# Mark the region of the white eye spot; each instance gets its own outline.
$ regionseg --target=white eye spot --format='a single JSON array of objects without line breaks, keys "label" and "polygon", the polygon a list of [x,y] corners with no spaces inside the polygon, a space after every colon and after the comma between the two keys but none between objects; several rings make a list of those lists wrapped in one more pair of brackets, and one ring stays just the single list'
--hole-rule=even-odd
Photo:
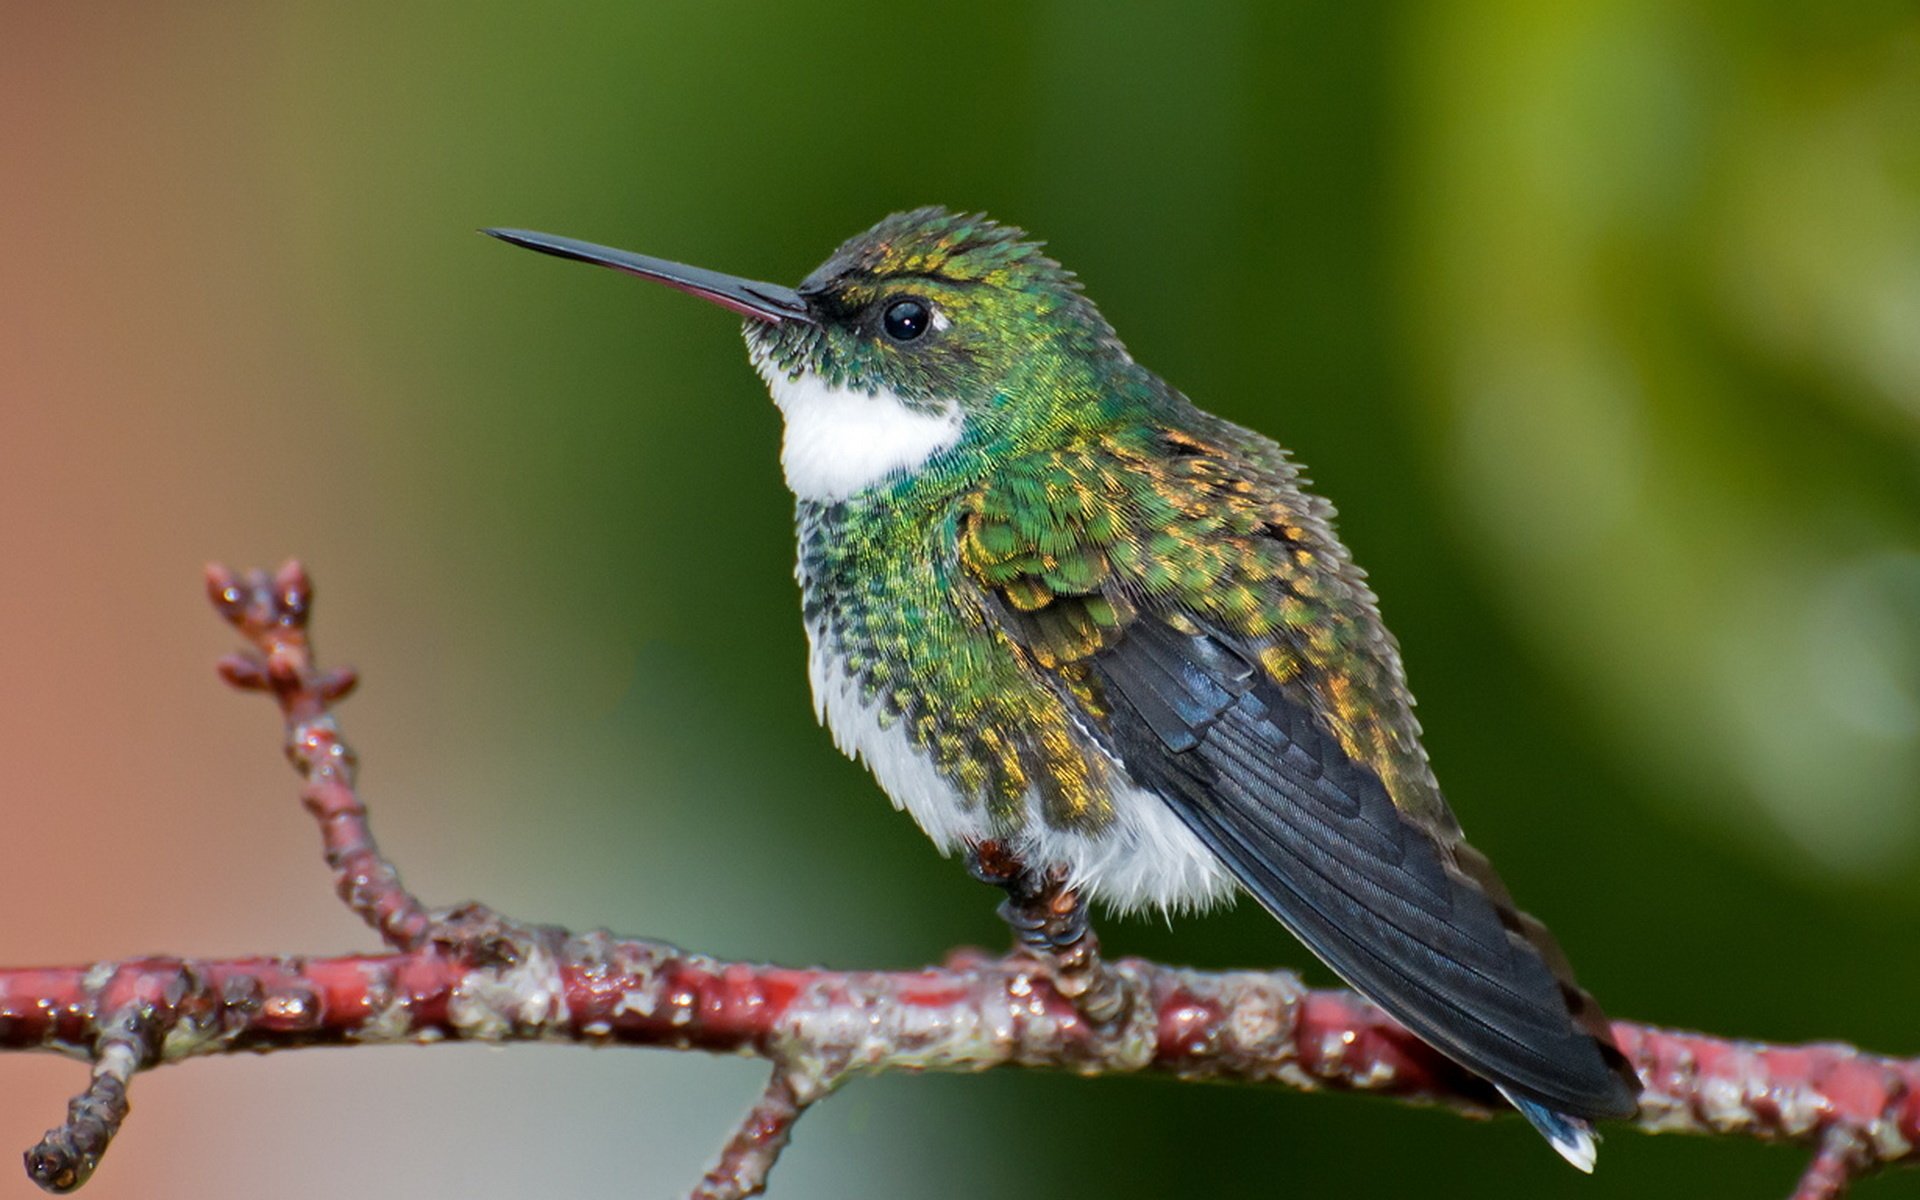
[{"label": "white eye spot", "polygon": [[933,307],[931,311],[931,326],[936,331],[945,331],[951,327],[951,321],[939,307]]}]

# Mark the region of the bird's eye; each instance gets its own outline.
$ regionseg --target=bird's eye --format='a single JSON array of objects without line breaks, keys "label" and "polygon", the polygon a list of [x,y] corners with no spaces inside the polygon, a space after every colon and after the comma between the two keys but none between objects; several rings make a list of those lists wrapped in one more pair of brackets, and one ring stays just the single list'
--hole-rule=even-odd
[{"label": "bird's eye", "polygon": [[908,342],[919,338],[925,333],[931,323],[931,313],[926,303],[918,299],[908,298],[894,301],[886,308],[883,318],[883,326],[888,337],[897,342]]}]

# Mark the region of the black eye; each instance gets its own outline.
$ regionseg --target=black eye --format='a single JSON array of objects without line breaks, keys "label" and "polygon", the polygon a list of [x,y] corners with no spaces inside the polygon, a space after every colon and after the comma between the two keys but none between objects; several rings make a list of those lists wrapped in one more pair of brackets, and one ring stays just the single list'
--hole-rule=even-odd
[{"label": "black eye", "polygon": [[908,298],[895,301],[886,308],[883,318],[885,333],[896,342],[908,342],[923,336],[932,321],[929,308],[922,300]]}]

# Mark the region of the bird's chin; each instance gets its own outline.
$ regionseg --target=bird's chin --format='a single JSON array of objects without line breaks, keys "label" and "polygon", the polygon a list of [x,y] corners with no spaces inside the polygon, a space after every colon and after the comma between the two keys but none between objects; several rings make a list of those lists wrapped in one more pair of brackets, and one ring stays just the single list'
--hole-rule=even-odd
[{"label": "bird's chin", "polygon": [[781,462],[788,486],[800,500],[832,504],[921,466],[931,457],[959,443],[965,421],[957,402],[929,408],[912,404],[884,388],[865,391],[830,382],[811,370],[789,371],[770,358],[755,361],[785,422]]}]

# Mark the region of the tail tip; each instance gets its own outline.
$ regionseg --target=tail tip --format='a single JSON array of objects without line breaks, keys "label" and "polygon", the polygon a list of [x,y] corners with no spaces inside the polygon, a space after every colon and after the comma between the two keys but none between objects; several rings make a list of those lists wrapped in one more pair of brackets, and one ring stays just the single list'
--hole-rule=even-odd
[{"label": "tail tip", "polygon": [[1563,1158],[1581,1172],[1592,1174],[1597,1158],[1597,1139],[1588,1121],[1561,1113],[1530,1100],[1519,1097],[1502,1088],[1502,1093]]}]

